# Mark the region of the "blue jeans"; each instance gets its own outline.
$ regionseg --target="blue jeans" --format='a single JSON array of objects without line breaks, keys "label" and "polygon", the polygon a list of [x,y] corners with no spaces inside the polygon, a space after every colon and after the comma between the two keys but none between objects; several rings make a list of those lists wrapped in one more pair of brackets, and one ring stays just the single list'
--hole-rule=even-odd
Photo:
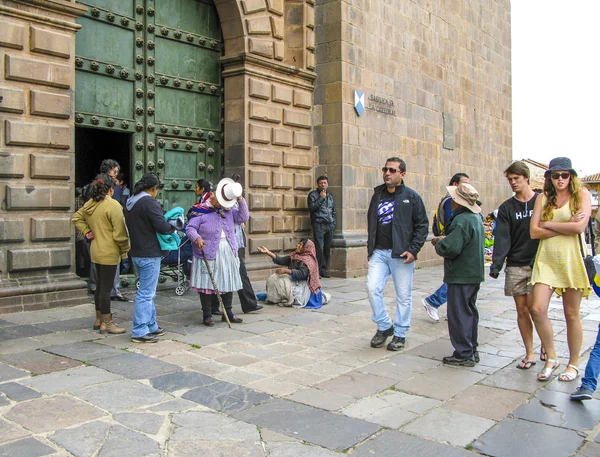
[{"label": "blue jeans", "polygon": [[437,309],[447,302],[448,294],[448,286],[446,283],[442,283],[442,285],[431,295],[425,298],[428,304]]},{"label": "blue jeans", "polygon": [[581,383],[582,387],[583,387],[592,391],[596,391],[597,387],[598,378],[600,375],[600,324],[599,328],[596,341],[594,346],[592,350],[587,364],[585,369],[585,373]]},{"label": "blue jeans", "polygon": [[[372,321],[376,323],[378,330],[386,330],[394,326],[394,336],[405,337],[410,326],[412,310],[412,282],[415,266],[415,262],[404,264],[404,259],[398,258],[392,258],[392,251],[376,249],[370,258],[368,266],[367,287],[368,296],[373,312]],[[383,290],[391,274],[396,292],[396,316],[393,324],[386,310],[383,295]]]},{"label": "blue jeans", "polygon": [[156,311],[154,301],[160,270],[161,257],[133,257],[132,260],[138,274],[140,286],[137,292],[134,306],[132,336],[133,338],[144,336],[157,330],[159,325],[156,322]]}]

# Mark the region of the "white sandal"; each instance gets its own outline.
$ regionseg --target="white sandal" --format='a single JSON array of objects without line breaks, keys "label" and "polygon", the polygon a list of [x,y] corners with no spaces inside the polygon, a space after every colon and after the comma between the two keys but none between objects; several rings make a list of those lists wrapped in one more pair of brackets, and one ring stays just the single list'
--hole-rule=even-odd
[{"label": "white sandal", "polygon": [[564,382],[570,382],[574,380],[578,377],[579,373],[578,367],[575,366],[571,364],[567,365],[567,369],[569,368],[574,369],[575,373],[566,371],[560,374],[558,378],[559,381]]},{"label": "white sandal", "polygon": [[551,367],[544,367],[542,371],[538,374],[538,378],[537,376],[538,381],[545,381],[549,380],[553,373],[560,365],[560,364],[559,360],[555,359],[548,359],[547,358],[546,363],[551,363],[554,365]]}]

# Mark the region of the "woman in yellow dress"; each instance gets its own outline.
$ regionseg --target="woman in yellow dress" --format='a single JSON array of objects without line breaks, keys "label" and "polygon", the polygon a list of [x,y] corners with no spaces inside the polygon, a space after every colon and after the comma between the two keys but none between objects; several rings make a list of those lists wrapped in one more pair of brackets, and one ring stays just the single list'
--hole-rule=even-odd
[{"label": "woman in yellow dress", "polygon": [[563,157],[552,159],[549,169],[545,172],[544,195],[536,200],[530,227],[531,239],[541,239],[538,249],[532,273],[533,299],[531,314],[538,334],[547,353],[547,358],[544,369],[538,374],[538,380],[545,381],[549,379],[559,364],[554,345],[552,325],[547,313],[551,296],[555,292],[562,297],[564,314],[567,327],[567,338],[569,350],[569,360],[566,370],[559,375],[559,381],[573,381],[578,375],[578,365],[583,336],[583,332],[580,317],[580,304],[583,297],[587,297],[592,291],[585,269],[581,249],[586,252],[585,242],[579,244],[591,213],[591,202],[589,192],[582,187],[576,172],[572,167],[570,159]]}]

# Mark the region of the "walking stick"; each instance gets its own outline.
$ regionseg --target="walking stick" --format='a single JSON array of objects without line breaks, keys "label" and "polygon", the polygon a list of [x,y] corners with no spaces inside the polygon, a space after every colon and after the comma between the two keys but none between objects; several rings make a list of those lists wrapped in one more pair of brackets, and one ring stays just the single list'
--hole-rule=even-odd
[{"label": "walking stick", "polygon": [[204,252],[202,247],[201,249],[202,257],[213,285],[213,288],[218,300],[219,306],[222,311],[227,323],[229,328],[231,328],[231,324],[226,310],[222,301],[222,299],[215,281],[213,274],[211,270]]}]

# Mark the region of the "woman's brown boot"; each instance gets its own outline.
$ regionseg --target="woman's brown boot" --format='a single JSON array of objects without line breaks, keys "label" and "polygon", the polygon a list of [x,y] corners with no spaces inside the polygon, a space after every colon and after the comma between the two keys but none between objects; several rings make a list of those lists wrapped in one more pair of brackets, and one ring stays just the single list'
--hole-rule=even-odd
[{"label": "woman's brown boot", "polygon": [[102,322],[100,326],[100,334],[121,334],[125,333],[125,329],[119,327],[113,322],[112,318],[112,314],[101,314],[101,320]]},{"label": "woman's brown boot", "polygon": [[99,310],[96,310],[96,319],[93,325],[93,330],[99,330],[101,325],[101,314]]}]

